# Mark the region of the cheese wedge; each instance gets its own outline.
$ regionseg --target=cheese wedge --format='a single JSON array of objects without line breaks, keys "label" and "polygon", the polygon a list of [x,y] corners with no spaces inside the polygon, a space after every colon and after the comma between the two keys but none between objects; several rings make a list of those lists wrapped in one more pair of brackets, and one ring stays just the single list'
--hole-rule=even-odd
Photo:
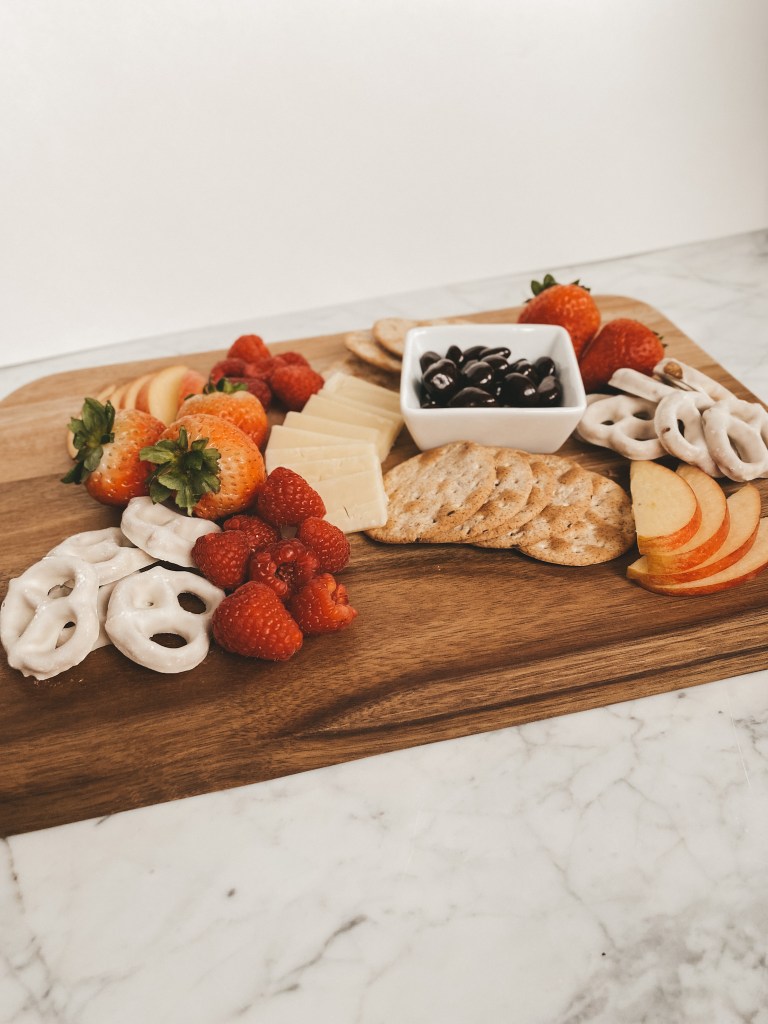
[{"label": "cheese wedge", "polygon": [[343,391],[329,395],[325,395],[322,390],[316,394],[320,398],[324,398],[358,410],[362,413],[372,414],[390,421],[393,425],[397,425],[398,429],[402,426],[403,418],[399,411],[394,411],[370,404],[366,399],[358,395],[351,395]]},{"label": "cheese wedge", "polygon": [[321,416],[311,415],[305,412],[288,412],[285,418],[284,427],[321,434],[330,434],[341,438],[346,442],[353,440],[370,442],[374,444],[382,462],[389,451],[388,438],[378,429],[353,423],[330,419]]},{"label": "cheese wedge", "polygon": [[364,408],[314,394],[310,398],[305,406],[302,414],[324,418],[329,420],[377,430],[381,436],[383,445],[386,445],[386,455],[392,446],[400,429],[400,423],[393,421],[391,417],[368,411]]},{"label": "cheese wedge", "polygon": [[[279,451],[274,454],[277,461],[275,465],[283,466],[296,472],[309,482],[321,481],[353,474],[362,473],[371,471],[380,473],[381,467],[377,452],[373,451],[366,455],[357,455],[343,458],[333,457],[308,461],[286,459],[283,451]],[[268,461],[267,468],[271,472]]]},{"label": "cheese wedge", "polygon": [[399,415],[400,411],[400,402],[399,393],[342,372],[338,371],[329,376],[319,394],[324,396],[339,395],[347,395],[355,400],[364,402],[374,410],[380,408]]},{"label": "cheese wedge", "polygon": [[357,532],[386,524],[388,515],[387,502],[380,466],[375,473],[371,471],[354,473],[332,479],[322,480],[313,482],[313,486],[321,496],[326,506],[326,519],[335,525],[345,533]]},{"label": "cheese wedge", "polygon": [[316,445],[300,447],[267,447],[264,454],[267,473],[277,466],[282,465],[291,466],[325,460],[331,457],[341,459],[358,456],[373,455],[378,461],[378,454],[373,444],[352,442],[348,444]]},{"label": "cheese wedge", "polygon": [[[376,445],[369,439],[360,442],[353,436],[336,434],[305,429],[294,428],[293,426],[275,425],[271,430],[266,450],[284,448],[347,446],[351,443],[372,444],[375,450],[378,450]],[[373,437],[377,440],[378,436],[374,433]]]}]

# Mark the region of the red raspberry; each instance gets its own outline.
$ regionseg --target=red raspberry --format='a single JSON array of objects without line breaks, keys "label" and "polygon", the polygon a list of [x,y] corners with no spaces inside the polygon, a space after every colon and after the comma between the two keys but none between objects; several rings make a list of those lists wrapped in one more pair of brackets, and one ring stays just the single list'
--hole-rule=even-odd
[{"label": "red raspberry", "polygon": [[262,583],[268,586],[283,600],[287,600],[307,583],[317,572],[319,565],[318,557],[298,540],[281,540],[253,553],[248,564],[248,576],[250,580]]},{"label": "red raspberry", "polygon": [[316,634],[336,631],[348,626],[357,615],[357,611],[349,605],[347,591],[343,584],[337,584],[331,573],[325,573],[312,578],[289,602],[289,609],[304,634]]},{"label": "red raspberry", "polygon": [[247,539],[252,552],[260,548],[280,540],[280,535],[278,530],[255,515],[240,514],[229,517],[222,524],[225,531],[239,530]]},{"label": "red raspberry", "polygon": [[245,376],[239,377],[229,377],[228,380],[235,384],[240,383],[261,402],[265,410],[269,408],[272,398],[272,391],[268,383],[264,380],[257,377]]},{"label": "red raspberry", "polygon": [[323,377],[309,366],[297,364],[280,367],[273,374],[270,382],[274,394],[289,411],[301,411],[310,397],[321,389],[325,383]]},{"label": "red raspberry", "polygon": [[234,589],[245,581],[248,561],[251,550],[246,534],[236,531],[205,534],[196,540],[191,552],[193,561],[211,583],[226,590]]},{"label": "red raspberry", "polygon": [[346,536],[339,528],[323,519],[316,517],[309,517],[300,524],[297,535],[298,539],[314,552],[318,556],[320,563],[320,571],[333,573],[340,571],[348,564],[350,556],[350,545]]},{"label": "red raspberry", "polygon": [[257,496],[256,505],[259,515],[268,522],[276,526],[297,526],[310,516],[323,517],[326,511],[322,498],[300,475],[285,467],[277,467],[269,475]]},{"label": "red raspberry", "polygon": [[244,363],[243,375],[249,377],[255,377],[268,382],[275,369],[281,364],[276,362],[277,357],[268,356],[250,362]]},{"label": "red raspberry", "polygon": [[216,362],[210,370],[209,377],[213,384],[215,384],[224,377],[239,377],[244,375],[247,363],[242,359],[238,358],[226,358]]},{"label": "red raspberry", "polygon": [[240,358],[248,362],[253,362],[270,356],[269,350],[261,337],[254,334],[250,334],[241,336],[231,345],[227,355],[234,358]]},{"label": "red raspberry", "polygon": [[280,600],[268,586],[255,582],[247,582],[221,601],[212,618],[212,628],[215,639],[224,649],[241,655],[276,661],[287,660],[302,647],[303,639],[301,631]]},{"label": "red raspberry", "polygon": [[310,366],[309,362],[301,353],[289,351],[290,352],[281,352],[276,359],[280,359],[284,365],[295,365]]}]

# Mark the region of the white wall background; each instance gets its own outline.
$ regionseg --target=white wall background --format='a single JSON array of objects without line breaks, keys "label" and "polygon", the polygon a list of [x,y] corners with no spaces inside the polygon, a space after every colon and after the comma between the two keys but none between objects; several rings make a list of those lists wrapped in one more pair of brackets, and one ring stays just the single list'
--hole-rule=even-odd
[{"label": "white wall background", "polygon": [[0,7],[0,363],[10,363],[162,332],[317,306],[510,272],[621,255],[768,226],[768,4],[763,0],[142,0],[2,0]]}]

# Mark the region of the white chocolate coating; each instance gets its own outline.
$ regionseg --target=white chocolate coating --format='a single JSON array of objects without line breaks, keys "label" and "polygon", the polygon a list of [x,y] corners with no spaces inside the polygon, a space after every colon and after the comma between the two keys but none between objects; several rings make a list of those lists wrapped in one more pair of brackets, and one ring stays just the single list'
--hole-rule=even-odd
[{"label": "white chocolate coating", "polygon": [[124,511],[121,522],[121,530],[130,541],[156,559],[184,567],[193,567],[194,563],[191,557],[191,550],[199,536],[220,531],[220,527],[213,522],[178,513],[161,504],[155,504],[150,497],[138,497],[131,500]]},{"label": "white chocolate coating", "polygon": [[73,555],[91,563],[97,569],[100,587],[113,582],[139,569],[151,564],[155,559],[140,548],[134,546],[119,527],[108,527],[101,530],[86,531],[69,537],[50,551],[48,555]]}]

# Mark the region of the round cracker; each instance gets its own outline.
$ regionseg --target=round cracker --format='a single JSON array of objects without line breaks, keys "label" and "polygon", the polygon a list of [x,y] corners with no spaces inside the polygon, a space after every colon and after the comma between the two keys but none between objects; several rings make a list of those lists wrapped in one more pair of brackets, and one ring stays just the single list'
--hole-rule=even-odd
[{"label": "round cracker", "polygon": [[411,319],[394,317],[389,317],[375,321],[372,328],[372,335],[374,340],[389,353],[402,358],[404,351],[406,334],[409,330],[418,326],[419,322]]},{"label": "round cracker", "polygon": [[393,373],[401,373],[402,361],[383,349],[374,339],[371,331],[351,331],[344,336],[344,342],[346,346],[352,353],[365,362],[378,368]]},{"label": "round cracker", "polygon": [[388,520],[386,526],[366,531],[371,538],[386,543],[409,543],[428,540],[439,543],[441,534],[469,518],[489,497],[495,486],[496,476],[493,449],[469,442],[455,442],[424,452],[396,466],[384,476],[384,485],[388,500]]},{"label": "round cracker", "polygon": [[504,533],[508,523],[520,513],[527,503],[534,484],[534,475],[526,453],[510,448],[497,448],[493,450],[496,476],[495,486],[488,499],[476,512],[463,522],[452,526],[441,539],[445,542],[472,543]]},{"label": "round cracker", "polygon": [[562,565],[584,566],[608,561],[625,553],[634,542],[635,531],[630,499],[624,490],[613,481],[597,473],[589,473],[591,489],[589,501],[571,506],[551,504],[528,526],[519,531],[521,537],[516,546],[522,553],[539,560]]},{"label": "round cracker", "polygon": [[537,456],[527,455],[532,472],[532,487],[526,503],[516,515],[511,516],[503,529],[493,536],[489,536],[475,542],[478,546],[501,549],[514,548],[517,533],[524,525],[533,520],[550,503],[557,481],[555,475]]}]

